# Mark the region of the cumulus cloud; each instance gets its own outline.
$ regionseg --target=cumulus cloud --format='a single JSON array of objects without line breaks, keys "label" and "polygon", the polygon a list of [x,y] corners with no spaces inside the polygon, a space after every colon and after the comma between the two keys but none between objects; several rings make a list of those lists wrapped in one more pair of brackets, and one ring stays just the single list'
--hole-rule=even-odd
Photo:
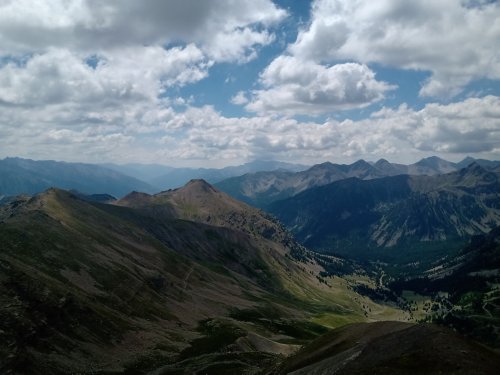
[{"label": "cumulus cloud", "polygon": [[500,79],[500,60],[498,56],[497,46],[500,39],[500,6],[499,2],[483,1],[460,1],[454,0],[432,1],[421,0],[408,2],[395,0],[368,1],[364,0],[317,0],[312,4],[310,24],[299,32],[296,42],[289,46],[290,53],[301,58],[323,63],[341,60],[354,60],[364,63],[376,62],[400,68],[430,71],[432,75],[423,85],[420,92],[421,96],[452,97],[457,94],[471,81],[480,78]]},{"label": "cumulus cloud", "polygon": [[128,101],[147,100],[156,100],[157,96],[170,87],[195,82],[205,77],[211,64],[195,45],[166,49],[157,46],[145,47],[132,47],[110,52],[104,52],[100,55],[95,67],[88,64],[85,57],[64,49],[52,49],[42,54],[35,54],[25,64],[9,63],[0,69],[0,105],[41,106],[65,102],[78,104],[93,103],[99,106],[108,105],[125,105]]},{"label": "cumulus cloud", "polygon": [[[275,58],[262,72],[255,90],[235,94],[230,101],[258,114],[251,117],[226,117],[210,106],[194,107],[195,99],[180,97],[180,87],[198,82],[208,75],[213,65],[222,62],[243,63],[253,59],[261,46],[271,43],[274,38],[272,26],[287,15],[268,0],[238,2],[229,0],[205,1],[181,1],[165,0],[104,2],[95,0],[67,1],[0,1],[0,156],[16,155],[29,157],[98,162],[105,160],[121,162],[131,161],[200,164],[218,163],[227,164],[254,158],[286,159],[310,163],[326,160],[346,161],[361,157],[372,159],[394,155],[401,161],[411,161],[432,152],[445,157],[472,153],[477,156],[500,157],[500,97],[488,96],[445,105],[429,104],[419,111],[403,105],[395,109],[385,108],[364,120],[350,121],[303,122],[289,117],[298,114],[319,114],[363,107],[382,100],[392,86],[377,79],[367,63],[374,61],[403,68],[430,70],[432,75],[422,88],[422,95],[457,92],[470,80],[479,77],[498,77],[498,57],[491,54],[498,36],[497,5],[482,1],[456,2],[442,1],[450,8],[440,13],[441,3],[402,2],[314,1],[311,21],[282,55]],[[461,13],[464,30],[440,31],[455,25]],[[477,37],[478,21],[491,26]],[[470,42],[466,33],[476,40]]]},{"label": "cumulus cloud", "polygon": [[324,66],[311,61],[304,61],[291,56],[279,56],[262,72],[260,80],[265,89],[254,91],[252,101],[246,106],[246,110],[262,113],[273,113],[293,115],[300,114],[312,115],[349,109],[365,107],[384,98],[384,93],[394,87],[376,80],[374,72],[365,65],[354,63],[337,64],[332,66]]},{"label": "cumulus cloud", "polygon": [[[216,163],[220,165],[257,158],[271,158],[313,163],[327,160],[348,162],[360,158],[374,160],[381,157],[411,162],[430,153],[455,160],[469,154],[479,157],[500,158],[500,96],[487,96],[483,98],[470,98],[463,101],[444,105],[429,104],[419,111],[403,105],[395,109],[385,108],[362,120],[327,121],[323,123],[307,122],[270,116],[239,117],[225,117],[211,106],[189,107],[181,113],[173,111],[166,102],[148,106],[130,104],[127,109],[100,112],[98,118],[87,113],[48,108],[40,108],[26,112],[0,112],[0,122],[11,122],[11,128],[2,135],[2,152],[18,154],[17,150],[32,150],[31,157],[68,159],[67,154],[77,160],[98,161],[104,158],[121,162],[132,161],[154,162],[158,160],[177,165],[194,163],[208,165]],[[79,120],[80,126],[67,127],[67,123],[73,124]]]},{"label": "cumulus cloud", "polygon": [[240,91],[230,99],[231,103],[237,105],[242,105],[247,104],[249,100],[246,96],[245,92],[244,91]]},{"label": "cumulus cloud", "polygon": [[[500,98],[495,95],[482,98],[470,98],[464,101],[445,105],[429,104],[417,111],[402,105],[396,109],[384,108],[366,119],[357,121],[348,120],[340,121],[330,120],[320,124],[312,122],[301,122],[294,119],[278,119],[270,116],[234,118],[227,118],[216,112],[212,107],[190,108],[182,114],[176,115],[164,124],[165,131],[171,135],[165,139],[168,151],[164,154],[180,158],[207,159],[257,158],[264,157],[298,160],[305,162],[318,162],[326,160],[343,160],[347,161],[361,157],[371,160],[393,156],[402,161],[413,161],[417,158],[427,156],[430,152],[448,158],[456,159],[470,153],[477,155],[500,156],[500,127]],[[184,134],[181,141],[175,141],[180,131]]]},{"label": "cumulus cloud", "polygon": [[113,153],[114,157],[127,159],[147,155],[149,146],[141,137],[148,140],[154,145],[164,124],[176,115],[174,107],[188,106],[193,100],[178,97],[177,88],[200,81],[207,76],[212,65],[221,62],[244,63],[256,57],[259,48],[274,41],[272,28],[288,15],[269,0],[238,2],[230,0],[200,1],[149,0],[140,2],[129,0],[106,2],[91,0],[69,1],[61,0],[47,1],[0,1],[0,137],[2,155],[22,155],[34,157],[57,157],[62,159],[103,160]]},{"label": "cumulus cloud", "polygon": [[93,0],[69,1],[60,0],[40,1],[19,0],[0,2],[0,55],[40,52],[48,48],[66,48],[76,51],[88,52],[142,45],[164,45],[177,42],[194,43],[211,59],[218,61],[245,61],[253,57],[258,46],[270,43],[273,39],[267,28],[286,17],[286,12],[278,8],[269,0],[259,0],[243,2],[228,0],[205,1],[191,0],[157,0],[141,1],[127,0],[107,2]]}]

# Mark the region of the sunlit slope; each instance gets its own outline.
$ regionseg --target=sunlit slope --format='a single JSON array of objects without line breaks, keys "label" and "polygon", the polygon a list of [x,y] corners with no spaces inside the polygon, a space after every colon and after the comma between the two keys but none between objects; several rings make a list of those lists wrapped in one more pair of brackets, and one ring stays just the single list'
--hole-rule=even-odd
[{"label": "sunlit slope", "polygon": [[[203,367],[207,358],[216,362],[215,356],[229,346],[239,353],[255,351],[272,362],[278,353],[288,353],[324,331],[320,323],[333,327],[353,321],[362,321],[380,316],[404,319],[404,314],[394,307],[376,304],[354,292],[345,280],[339,277],[323,279],[317,275],[323,269],[308,256],[308,252],[294,241],[281,225],[261,212],[213,191],[210,185],[197,181],[182,189],[153,196],[134,194],[115,205],[87,202],[63,190],[51,189],[32,198],[22,198],[2,207],[0,213],[0,269],[2,345],[0,349],[3,369],[34,373],[44,373],[57,369],[64,372],[79,371],[140,369],[144,371],[188,361],[190,366]],[[248,360],[247,368],[259,368],[258,362]],[[213,326],[222,327],[223,337],[213,330]]]}]

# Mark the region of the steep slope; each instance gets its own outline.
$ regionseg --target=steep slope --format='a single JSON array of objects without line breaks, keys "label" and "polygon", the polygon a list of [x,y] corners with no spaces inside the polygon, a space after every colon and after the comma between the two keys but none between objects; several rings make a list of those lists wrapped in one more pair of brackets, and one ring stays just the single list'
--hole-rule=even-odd
[{"label": "steep slope", "polygon": [[[201,266],[194,268],[192,262],[159,242],[142,229],[131,223],[62,191],[52,190],[27,201],[15,202],[10,208],[3,210],[0,231],[2,242],[0,277],[2,294],[1,314],[2,344],[2,372],[46,373],[56,371],[94,371],[105,366],[109,369],[120,369],[141,352],[150,355],[156,344],[173,348],[185,346],[183,342],[197,321],[224,310],[223,304],[245,303],[242,287],[231,283],[229,277],[212,272]],[[206,247],[217,248],[219,244],[209,238],[201,238]],[[90,368],[92,362],[96,368]]]},{"label": "steep slope", "polygon": [[353,324],[336,329],[319,338],[288,359],[284,363],[275,373],[282,374],[398,374],[408,373],[415,374],[443,373],[466,374],[495,374],[500,366],[500,354],[474,343],[467,341],[448,328],[427,324],[414,325],[405,323],[387,322],[365,324]]},{"label": "steep slope", "polygon": [[43,191],[51,187],[57,187],[63,189],[74,189],[86,194],[105,193],[120,197],[133,190],[152,192],[156,190],[146,183],[112,170],[90,164],[57,162],[53,161],[39,161],[17,158],[7,158],[0,161],[0,194],[8,195],[29,194],[35,194]]},{"label": "steep slope", "polygon": [[362,321],[368,319],[367,310],[376,318],[377,314],[404,316],[393,307],[378,305],[354,292],[338,277],[326,282],[318,276],[322,268],[310,259],[302,263],[294,258],[293,251],[303,255],[306,250],[296,244],[283,229],[260,212],[228,197],[202,181],[194,181],[184,188],[152,196],[134,193],[114,205],[85,201],[63,190],[51,189],[34,197],[20,197],[0,207],[0,369],[2,373],[51,373],[121,371],[141,373],[160,368],[195,371],[217,365],[236,371],[256,371],[265,363],[278,361],[280,353],[289,353],[326,330],[313,321]]},{"label": "steep slope", "polygon": [[403,175],[372,180],[347,179],[324,186],[308,190],[291,198],[275,202],[268,207],[269,211],[277,216],[307,246],[329,252],[335,252],[347,255],[357,255],[370,256],[368,249],[385,248],[397,246],[408,247],[412,244],[430,245],[446,240],[461,240],[472,234],[485,233],[500,223],[500,184],[498,175],[487,171],[475,163],[467,168],[447,175],[429,176],[411,176]]},{"label": "steep slope", "polygon": [[215,188],[203,180],[191,180],[183,188],[162,192],[154,195],[150,195],[134,192],[119,200],[115,205],[130,207],[143,210],[141,212],[172,218],[194,221],[220,227],[230,228],[251,235],[278,242],[290,247],[294,250],[299,251],[303,250],[293,239],[283,226],[272,217],[263,211],[247,205],[242,202],[236,200],[225,193]]}]

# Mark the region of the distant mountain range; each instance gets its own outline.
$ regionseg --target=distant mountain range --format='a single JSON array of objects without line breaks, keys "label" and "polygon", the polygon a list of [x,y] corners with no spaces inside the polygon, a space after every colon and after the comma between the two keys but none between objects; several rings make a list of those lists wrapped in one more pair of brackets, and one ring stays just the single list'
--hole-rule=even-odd
[{"label": "distant mountain range", "polygon": [[290,198],[271,203],[267,209],[286,225],[303,244],[314,249],[350,256],[360,255],[364,257],[376,254],[375,249],[380,248],[403,247],[398,253],[404,253],[415,247],[431,246],[436,243],[455,240],[466,240],[468,236],[487,232],[500,224],[500,174],[487,170],[475,162],[464,169],[447,174],[430,176],[417,176],[401,175],[376,179],[364,180],[356,178],[348,178],[315,188],[309,189]]},{"label": "distant mountain range", "polygon": [[384,159],[371,163],[361,160],[349,165],[341,164],[333,164],[329,162],[316,165],[306,170],[295,173],[282,171],[266,172],[260,172],[227,179],[215,184],[218,188],[238,199],[257,207],[264,207],[272,202],[290,197],[311,188],[321,186],[337,181],[353,177],[364,180],[405,174],[412,175],[433,175],[447,173],[458,170],[474,162],[488,169],[500,168],[500,161],[477,160],[469,157],[458,163],[453,163],[434,156],[423,159],[416,163],[408,165],[391,163]]},{"label": "distant mountain range", "polygon": [[[391,163],[381,159],[375,163],[369,163],[361,160],[350,165],[342,165],[327,163],[316,165],[310,168],[304,165],[273,161],[256,160],[239,166],[232,166],[219,169],[211,168],[177,168],[156,164],[106,164],[100,165],[51,161],[40,161],[18,158],[7,158],[0,161],[0,200],[20,194],[35,194],[51,187],[78,191],[84,194],[109,194],[120,198],[132,190],[152,193],[182,186],[192,179],[203,179],[210,183],[216,183],[219,188],[238,199],[259,207],[263,207],[275,200],[286,198],[312,187],[319,186],[342,179],[352,177],[371,179],[400,174],[436,174],[448,172],[469,164],[475,159],[467,158],[459,163],[452,163],[435,157],[431,157],[409,166]],[[482,160],[475,161],[489,170],[499,168],[500,162]]]},{"label": "distant mountain range", "polygon": [[297,172],[309,168],[308,166],[277,161],[256,160],[237,166],[231,166],[218,169],[214,168],[177,168],[173,167],[156,165],[128,164],[124,165],[110,164],[104,164],[106,167],[145,181],[158,188],[158,191],[181,187],[189,181],[193,179],[203,179],[210,183],[215,183],[228,178],[261,171],[286,171]]},{"label": "distant mountain range", "polygon": [[156,191],[151,185],[137,179],[112,170],[91,164],[58,162],[54,161],[39,161],[17,158],[7,158],[0,161],[0,195],[11,196],[22,194],[35,194],[43,191],[51,187],[57,187],[63,189],[74,189],[86,194],[96,194],[105,193],[120,197],[134,190],[149,192]]},{"label": "distant mountain range", "polygon": [[43,191],[51,187],[78,191],[84,194],[110,194],[116,197],[121,197],[134,190],[143,192],[152,193],[182,186],[191,179],[202,178],[212,182],[220,181],[225,178],[261,170],[283,170],[298,171],[308,167],[294,164],[271,161],[255,161],[238,166],[214,169],[175,168],[161,165],[149,164],[128,164],[124,165],[108,164],[99,165],[91,164],[60,162],[48,160],[40,161],[18,158],[6,158],[0,161],[0,200],[20,194],[35,194]]}]

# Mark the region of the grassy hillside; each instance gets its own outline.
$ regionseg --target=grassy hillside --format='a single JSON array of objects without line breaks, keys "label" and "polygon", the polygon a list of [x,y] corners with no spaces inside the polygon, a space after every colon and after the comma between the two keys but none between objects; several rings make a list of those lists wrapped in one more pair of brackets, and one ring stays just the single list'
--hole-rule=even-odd
[{"label": "grassy hillside", "polygon": [[222,365],[226,370],[257,372],[266,363],[271,365],[329,328],[350,322],[384,318],[407,319],[406,315],[395,306],[377,303],[356,293],[348,281],[337,276],[328,278],[321,277],[322,267],[275,222],[259,211],[230,199],[199,180],[180,190],[152,196],[133,194],[115,205],[90,202],[65,191],[52,189],[33,197],[21,197],[0,208],[0,299],[0,360],[2,373],[113,372],[143,373],[160,368],[169,371],[184,369],[218,371]]}]

